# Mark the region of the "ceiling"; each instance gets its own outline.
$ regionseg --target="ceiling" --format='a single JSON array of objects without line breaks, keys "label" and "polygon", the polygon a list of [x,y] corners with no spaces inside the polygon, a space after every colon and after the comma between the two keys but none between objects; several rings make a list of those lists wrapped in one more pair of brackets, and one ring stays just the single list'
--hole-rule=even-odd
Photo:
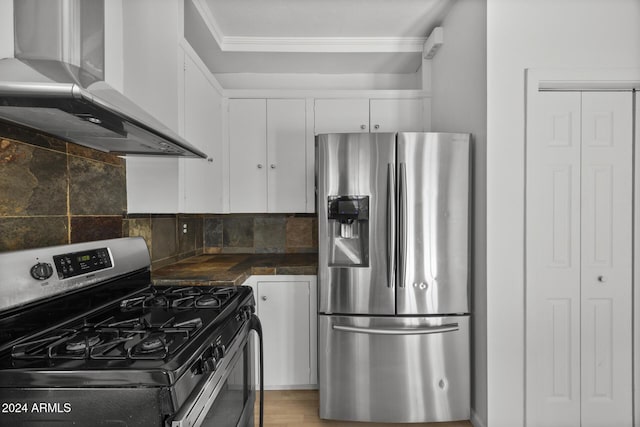
[{"label": "ceiling", "polygon": [[421,65],[422,47],[426,38],[441,21],[456,0],[192,0],[185,3],[185,36],[213,73],[310,73],[333,74],[408,74],[417,72]]}]

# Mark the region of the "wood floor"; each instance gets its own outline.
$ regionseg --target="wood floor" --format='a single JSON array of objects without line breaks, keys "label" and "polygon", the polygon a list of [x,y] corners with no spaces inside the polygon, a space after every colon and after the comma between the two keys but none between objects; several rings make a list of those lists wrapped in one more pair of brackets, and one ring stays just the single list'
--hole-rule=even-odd
[{"label": "wood floor", "polygon": [[[469,421],[458,422],[432,423],[393,424],[373,423],[345,422],[321,420],[318,415],[319,399],[317,390],[280,390],[276,391],[266,391],[264,401],[264,427],[315,427],[319,426],[342,427],[389,427],[393,426],[416,427],[473,427]],[[259,418],[259,397],[255,406],[255,425],[258,426]]]}]

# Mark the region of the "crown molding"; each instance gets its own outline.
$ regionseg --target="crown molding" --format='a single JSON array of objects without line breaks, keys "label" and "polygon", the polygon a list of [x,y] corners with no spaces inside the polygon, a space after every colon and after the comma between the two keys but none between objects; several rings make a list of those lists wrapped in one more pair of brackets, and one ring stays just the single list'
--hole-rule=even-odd
[{"label": "crown molding", "polygon": [[281,52],[302,53],[306,52],[319,53],[393,53],[422,52],[426,37],[268,37],[246,36],[225,36],[205,0],[192,0],[195,6],[221,50],[227,52]]},{"label": "crown molding", "polygon": [[378,53],[394,53],[421,52],[426,38],[420,37],[254,37],[224,36],[220,47],[222,51],[237,52],[290,52],[299,53],[303,52],[324,53],[365,53],[369,52]]},{"label": "crown molding", "polygon": [[220,28],[220,27],[207,4],[205,0],[192,0],[193,3],[197,10],[200,14],[209,30],[214,38],[218,46],[222,46],[224,40],[224,36]]}]

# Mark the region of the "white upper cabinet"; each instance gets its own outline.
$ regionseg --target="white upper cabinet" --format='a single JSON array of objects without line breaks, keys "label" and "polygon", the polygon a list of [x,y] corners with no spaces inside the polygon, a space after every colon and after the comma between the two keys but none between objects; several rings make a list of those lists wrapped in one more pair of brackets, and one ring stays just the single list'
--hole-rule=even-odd
[{"label": "white upper cabinet", "polygon": [[[179,55],[179,43],[182,38],[182,26],[183,2],[176,0],[164,0],[160,8],[155,0],[127,0],[122,3],[122,31],[123,57],[122,66],[123,94],[169,128],[178,134],[179,112],[178,91],[179,73],[182,68],[182,62]],[[127,156],[127,187],[128,213],[177,213],[179,208],[179,162],[177,158],[148,158]]]},{"label": "white upper cabinet", "polygon": [[306,208],[306,166],[305,162],[306,148],[305,140],[306,134],[306,122],[305,100],[301,99],[268,99],[267,104],[267,147],[268,175],[267,179],[268,189],[268,212],[304,212]]},{"label": "white upper cabinet", "polygon": [[369,132],[369,99],[315,99],[315,134],[328,133],[348,133]]},{"label": "white upper cabinet", "polygon": [[425,123],[424,104],[423,99],[315,99],[315,133],[352,133],[413,131],[418,132],[426,130]]},{"label": "white upper cabinet", "polygon": [[230,213],[251,212],[266,212],[267,205],[266,130],[266,99],[230,99],[229,104],[229,151],[230,163],[229,168],[230,174],[229,185]]},{"label": "white upper cabinet", "polygon": [[304,99],[229,99],[229,178],[229,204],[231,213],[256,212],[305,212],[307,201],[307,178],[306,104]]},{"label": "white upper cabinet", "polygon": [[199,149],[207,154],[208,159],[180,159],[180,211],[188,213],[220,213],[223,209],[223,166],[222,123],[221,108],[222,98],[208,77],[209,71],[185,52],[184,59],[184,97],[182,113],[183,135],[186,140]]},{"label": "white upper cabinet", "polygon": [[370,132],[397,132],[401,131],[408,132],[420,132],[424,131],[423,118],[423,99],[370,99]]}]

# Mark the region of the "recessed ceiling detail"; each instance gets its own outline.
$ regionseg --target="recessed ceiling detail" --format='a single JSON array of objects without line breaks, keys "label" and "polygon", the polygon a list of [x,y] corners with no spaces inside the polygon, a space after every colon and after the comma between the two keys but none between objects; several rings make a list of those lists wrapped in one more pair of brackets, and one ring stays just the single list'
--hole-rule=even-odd
[{"label": "recessed ceiling detail", "polygon": [[[185,33],[190,32],[192,36],[190,42],[213,73],[288,73],[373,74],[377,73],[410,74],[420,69],[423,46],[427,37],[440,23],[456,0],[190,0],[185,7],[197,12],[199,29],[189,28],[194,22],[185,22]],[[207,43],[202,40],[206,28]]]}]

